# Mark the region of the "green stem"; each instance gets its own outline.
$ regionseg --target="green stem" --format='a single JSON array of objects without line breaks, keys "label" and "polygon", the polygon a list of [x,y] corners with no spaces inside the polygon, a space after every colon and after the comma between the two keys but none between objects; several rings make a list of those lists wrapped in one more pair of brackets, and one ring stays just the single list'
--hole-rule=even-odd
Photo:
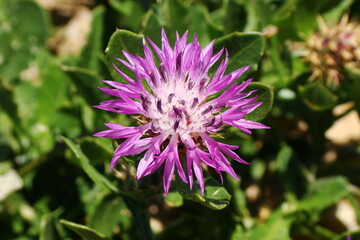
[{"label": "green stem", "polygon": [[122,196],[127,206],[131,212],[133,216],[135,224],[137,227],[140,233],[141,240],[154,240],[153,234],[150,225],[150,219],[147,208],[147,204],[145,202],[137,200],[131,197],[126,196]]},{"label": "green stem", "polygon": [[19,175],[23,177],[25,175],[29,172],[33,171],[35,169],[47,161],[47,159],[45,155],[43,155],[40,159],[34,160],[28,163],[21,167],[18,171]]},{"label": "green stem", "polygon": [[234,179],[230,177],[227,177],[229,187],[231,188],[232,196],[232,203],[233,205],[240,217],[240,219],[249,218],[251,217],[249,210],[247,209],[246,202],[246,198],[245,194],[242,190],[240,186],[240,184],[241,182]]},{"label": "green stem", "polygon": [[327,239],[335,239],[337,236],[338,235],[333,232],[319,225],[315,225],[314,227],[314,231],[319,235]]}]

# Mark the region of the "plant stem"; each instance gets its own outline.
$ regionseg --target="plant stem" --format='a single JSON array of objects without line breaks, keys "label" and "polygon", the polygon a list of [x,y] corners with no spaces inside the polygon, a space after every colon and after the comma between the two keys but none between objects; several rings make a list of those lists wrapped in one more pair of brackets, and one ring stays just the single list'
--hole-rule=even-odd
[{"label": "plant stem", "polygon": [[147,207],[147,204],[143,201],[138,200],[128,196],[123,196],[123,198],[127,206],[131,212],[133,216],[135,224],[137,227],[140,233],[141,240],[154,240],[153,234],[150,225],[150,220]]}]

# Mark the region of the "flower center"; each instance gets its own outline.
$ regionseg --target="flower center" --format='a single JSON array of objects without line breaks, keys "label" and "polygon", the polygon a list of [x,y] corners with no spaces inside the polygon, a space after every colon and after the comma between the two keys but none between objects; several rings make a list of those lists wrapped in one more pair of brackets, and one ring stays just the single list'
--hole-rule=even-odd
[{"label": "flower center", "polygon": [[152,131],[155,133],[167,133],[171,135],[195,132],[205,132],[209,130],[208,128],[213,126],[215,123],[215,116],[213,116],[213,106],[205,102],[205,97],[204,88],[200,89],[190,85],[190,86],[186,83],[176,85],[168,83],[163,85],[151,94],[142,97],[142,103],[143,107],[146,111],[146,117],[152,119]]}]

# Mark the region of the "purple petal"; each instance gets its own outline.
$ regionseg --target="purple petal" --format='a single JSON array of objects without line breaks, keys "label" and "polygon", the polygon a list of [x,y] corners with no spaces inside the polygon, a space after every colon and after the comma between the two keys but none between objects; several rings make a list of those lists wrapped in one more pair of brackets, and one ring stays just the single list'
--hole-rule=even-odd
[{"label": "purple petal", "polygon": [[193,161],[193,166],[195,175],[198,180],[200,187],[202,196],[204,193],[204,181],[202,167],[198,158],[196,156]]},{"label": "purple petal", "polygon": [[165,163],[163,179],[164,185],[164,195],[167,195],[169,190],[171,181],[172,181],[172,177],[174,173],[175,164],[173,159],[167,159],[167,161]]},{"label": "purple petal", "polygon": [[[149,149],[145,154],[143,158],[140,161],[137,168],[137,177],[138,179],[151,173],[153,171],[149,171],[149,166],[153,163],[155,154],[158,154],[160,151],[160,146],[167,137],[169,135],[161,134],[159,135],[151,138],[148,148]],[[156,169],[151,169],[154,170]]]}]

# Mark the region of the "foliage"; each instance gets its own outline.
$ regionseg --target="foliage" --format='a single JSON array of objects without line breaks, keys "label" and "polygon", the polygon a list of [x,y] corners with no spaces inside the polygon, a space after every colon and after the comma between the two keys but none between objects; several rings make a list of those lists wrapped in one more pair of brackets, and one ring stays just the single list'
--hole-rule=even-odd
[{"label": "foliage", "polygon": [[[296,239],[307,240],[344,239],[350,234],[356,239],[360,231],[353,228],[349,229],[337,211],[344,202],[355,215],[353,226],[360,225],[360,153],[359,134],[352,140],[341,142],[328,135],[334,124],[356,110],[360,117],[360,73],[358,68],[342,69],[344,77],[339,86],[325,86],[321,80],[309,82],[309,66],[297,52],[297,46],[305,43],[309,36],[318,30],[316,16],[320,15],[330,24],[336,24],[347,11],[352,19],[360,20],[359,1],[261,0],[170,0],[154,1],[129,0],[83,1],[86,6],[80,6],[74,0],[71,7],[45,4],[53,1],[18,0],[1,0],[0,5],[0,159],[0,239],[28,240],[91,239],[212,239],[281,240]],[[160,46],[160,32],[163,27],[166,31],[170,41],[174,43],[176,30],[182,35],[188,28],[191,39],[195,32],[203,46],[215,38],[215,51],[225,47],[229,53],[229,72],[248,64],[252,68],[236,81],[255,78],[249,89],[256,90],[262,105],[247,117],[251,120],[261,121],[273,129],[254,131],[250,137],[228,127],[220,137],[225,143],[241,146],[237,152],[241,157],[249,161],[251,165],[232,164],[241,180],[237,181],[224,176],[224,184],[210,171],[205,174],[206,188],[202,196],[197,185],[191,190],[181,181],[175,180],[169,195],[163,197],[159,172],[138,181],[133,175],[140,156],[123,157],[112,172],[109,167],[116,141],[92,137],[93,133],[102,130],[104,122],[115,122],[130,126],[134,119],[128,116],[111,114],[91,107],[105,98],[98,89],[104,79],[124,81],[114,69],[113,64],[131,75],[115,58],[123,58],[122,49],[142,56],[142,37],[147,36]],[[88,21],[79,23],[75,36],[71,36],[70,26],[81,13],[89,15]],[[68,37],[73,45],[84,40],[74,52],[59,50]],[[337,105],[350,102],[354,104],[340,114],[333,110]],[[87,23],[90,30],[84,35],[80,34]]]}]

